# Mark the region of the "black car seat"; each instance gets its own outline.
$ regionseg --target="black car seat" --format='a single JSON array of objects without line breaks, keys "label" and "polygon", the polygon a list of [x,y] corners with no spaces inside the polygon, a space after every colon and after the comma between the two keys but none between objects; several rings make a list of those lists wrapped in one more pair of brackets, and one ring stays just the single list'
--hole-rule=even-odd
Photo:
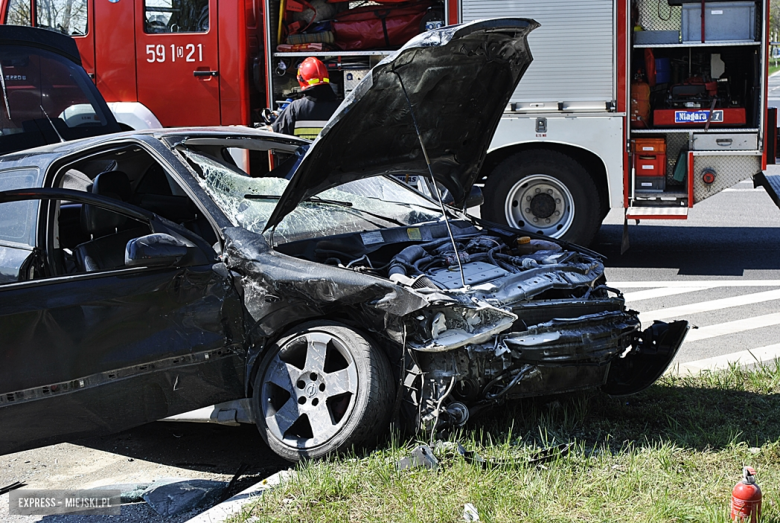
[{"label": "black car seat", "polygon": [[[76,263],[80,270],[87,272],[123,268],[126,244],[129,240],[149,233],[148,227],[128,228],[124,227],[127,221],[125,216],[103,208],[85,204],[81,210],[81,225],[83,232],[90,235],[92,239],[75,247],[74,252]],[[129,179],[123,171],[109,171],[100,174],[94,179],[91,190],[92,193],[116,199],[127,202],[132,194]]]}]

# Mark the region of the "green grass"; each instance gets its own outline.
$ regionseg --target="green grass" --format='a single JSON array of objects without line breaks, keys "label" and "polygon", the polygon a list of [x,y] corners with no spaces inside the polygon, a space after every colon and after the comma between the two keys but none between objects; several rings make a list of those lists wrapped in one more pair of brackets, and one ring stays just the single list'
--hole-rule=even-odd
[{"label": "green grass", "polygon": [[776,72],[780,71],[780,65],[772,65],[776,63],[775,60],[770,60],[769,75],[771,75],[775,73]]},{"label": "green grass", "polygon": [[[518,402],[491,416],[483,416],[447,438],[502,464],[483,467],[467,462],[450,447],[438,449],[439,470],[418,469],[398,471],[395,464],[419,442],[388,440],[371,452],[298,465],[298,479],[268,492],[234,521],[308,522],[377,521],[414,522],[462,522],[464,503],[471,503],[478,509],[481,522],[538,522],[655,522],[678,521],[727,522],[730,493],[744,465],[753,465],[764,494],[763,521],[780,523],[780,365],[772,364],[749,370],[738,368],[692,377],[666,376],[645,392],[625,398],[611,398],[600,393]],[[575,443],[568,455],[560,456],[540,466],[526,464],[542,448],[568,442]]]}]

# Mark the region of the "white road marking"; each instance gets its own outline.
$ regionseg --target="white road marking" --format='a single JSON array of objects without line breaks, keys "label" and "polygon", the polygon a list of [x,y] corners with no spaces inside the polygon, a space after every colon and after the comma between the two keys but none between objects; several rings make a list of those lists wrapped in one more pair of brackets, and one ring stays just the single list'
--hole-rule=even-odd
[{"label": "white road marking", "polygon": [[702,371],[707,370],[716,370],[727,369],[731,365],[745,365],[754,364],[760,362],[768,362],[780,358],[780,343],[767,346],[704,359],[685,363],[673,364],[666,372],[697,374]]},{"label": "white road marking", "polygon": [[737,333],[759,328],[776,325],[780,324],[780,313],[774,313],[725,323],[717,324],[690,330],[685,340],[685,343],[726,335]]},{"label": "white road marking", "polygon": [[676,288],[666,287],[661,287],[661,288],[625,293],[624,297],[626,301],[634,302],[644,300],[669,296],[704,290],[708,289],[708,287],[680,287]]},{"label": "white road marking", "polygon": [[[721,287],[730,288],[757,288],[780,287],[780,280],[688,280],[686,281],[653,281],[609,282],[610,287],[621,289],[644,289],[623,294],[627,302],[633,302],[682,294]],[[694,314],[759,303],[776,300],[780,300],[780,288],[766,291],[649,311],[639,315],[643,325],[650,325],[652,321],[686,317]],[[780,359],[780,343],[685,363],[676,363],[666,372],[690,373],[695,374],[704,370],[716,370],[727,369],[731,365],[746,365]],[[684,343],[688,343],[780,324],[780,312],[712,325],[689,331]]]},{"label": "white road marking", "polygon": [[780,289],[774,290],[702,302],[651,311],[640,314],[640,320],[643,325],[650,325],[655,320],[660,320],[672,318],[683,317],[693,314],[758,303],[775,300],[780,300]]},{"label": "white road marking", "polygon": [[696,280],[674,281],[655,281],[633,281],[621,282],[609,281],[608,286],[619,289],[624,288],[653,288],[666,287],[670,288],[683,287],[701,287],[705,288],[726,287],[780,287],[780,280]]}]

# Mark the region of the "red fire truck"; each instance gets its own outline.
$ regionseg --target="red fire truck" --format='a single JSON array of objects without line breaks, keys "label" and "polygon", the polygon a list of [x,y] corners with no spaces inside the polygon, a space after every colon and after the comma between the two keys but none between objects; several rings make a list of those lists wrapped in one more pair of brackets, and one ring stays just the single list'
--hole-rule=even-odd
[{"label": "red fire truck", "polygon": [[1,0],[0,13],[3,23],[47,27],[70,35],[77,41],[84,64],[120,122],[129,127],[256,124],[264,107],[277,107],[299,92],[294,71],[305,56],[319,56],[331,70],[331,82],[340,97],[349,93],[372,66],[411,36],[428,28],[491,17],[515,16],[535,19],[542,25],[528,37],[534,60],[506,109],[483,168],[485,203],[480,212],[488,219],[582,243],[590,242],[610,208],[624,208],[628,219],[686,219],[689,207],[753,175],[771,187],[761,172],[774,160],[776,117],[766,106],[768,50],[769,0],[544,0],[431,0],[363,2],[308,0]]}]

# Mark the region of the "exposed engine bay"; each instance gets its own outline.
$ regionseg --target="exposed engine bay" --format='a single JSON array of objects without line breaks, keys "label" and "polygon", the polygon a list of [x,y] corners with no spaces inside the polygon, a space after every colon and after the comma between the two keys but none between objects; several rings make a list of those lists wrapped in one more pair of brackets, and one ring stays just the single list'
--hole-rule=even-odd
[{"label": "exposed engine bay", "polygon": [[[427,430],[465,423],[474,411],[512,399],[603,387],[609,392],[619,394],[635,392],[650,385],[664,371],[680,344],[663,347],[641,331],[637,312],[626,309],[621,293],[606,286],[601,256],[586,249],[551,240],[533,239],[503,230],[483,230],[463,221],[453,222],[456,250],[440,224],[422,224],[410,229],[395,229],[406,241],[393,243],[394,229],[384,229],[376,244],[357,249],[359,235],[345,235],[324,240],[308,253],[326,263],[385,278],[424,297],[429,305],[403,318],[404,392],[401,413],[417,429]],[[659,368],[650,381],[638,379],[636,368],[624,373],[621,368],[649,349],[643,346],[644,337],[655,352]],[[410,236],[422,240],[410,244]],[[675,330],[687,331],[687,323]],[[360,254],[348,262],[346,256]]]}]

